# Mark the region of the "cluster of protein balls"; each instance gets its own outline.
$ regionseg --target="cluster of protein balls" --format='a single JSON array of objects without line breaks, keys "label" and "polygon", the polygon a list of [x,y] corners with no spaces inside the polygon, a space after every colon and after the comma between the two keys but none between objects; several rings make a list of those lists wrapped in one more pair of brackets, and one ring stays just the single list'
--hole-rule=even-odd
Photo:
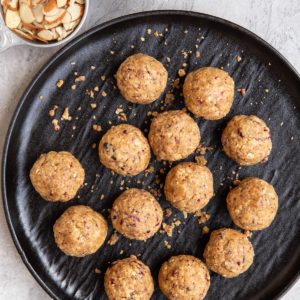
[{"label": "cluster of protein balls", "polygon": [[[157,159],[172,162],[186,158],[196,150],[200,142],[200,131],[198,125],[188,114],[181,110],[174,110],[158,114],[151,122],[148,141],[139,128],[126,124],[114,126],[105,133],[99,144],[99,155],[101,163],[109,169],[123,176],[135,176],[146,169],[150,161],[152,149]],[[246,271],[253,263],[254,253],[252,245],[245,234],[229,228],[223,228],[212,232],[204,253],[205,264],[197,258],[189,255],[174,256],[162,265],[159,274],[159,286],[168,299],[181,300],[204,299],[210,285],[209,269],[225,277],[234,277]],[[230,110],[234,97],[234,81],[224,70],[206,66],[188,74],[184,82],[183,91],[186,107],[196,116],[209,120],[222,119]],[[76,205],[67,209],[56,222],[54,226],[54,236],[57,246],[67,255],[82,257],[96,252],[106,240],[108,224],[101,214],[84,205]],[[30,176],[34,189],[47,201],[68,201],[75,197],[79,189],[84,183],[85,172],[80,163],[70,152],[50,152],[40,156],[31,169]],[[227,205],[230,216],[235,224],[245,230],[260,230],[269,226],[275,217],[278,207],[278,198],[273,186],[259,178],[246,178],[230,191],[227,197]],[[162,208],[154,196],[145,190],[133,188],[125,191],[114,201],[111,211],[111,219],[113,228],[129,239],[145,240],[151,237],[160,229],[163,217]],[[267,161],[272,147],[270,130],[262,120],[255,116],[237,115],[230,120],[222,134],[222,143],[225,153],[239,164],[248,166]],[[205,207],[214,194],[212,173],[207,167],[191,162],[182,162],[172,168],[167,175],[164,188],[166,199],[175,207],[185,213],[194,213]],[[168,73],[162,64],[152,57],[142,54],[129,56],[120,66],[116,76],[118,88],[125,99],[134,103],[147,104],[157,100],[166,88]],[[132,255],[131,257],[114,262],[105,273],[105,290],[109,299],[122,299],[145,300],[150,298],[154,290],[153,280],[149,267]]]}]

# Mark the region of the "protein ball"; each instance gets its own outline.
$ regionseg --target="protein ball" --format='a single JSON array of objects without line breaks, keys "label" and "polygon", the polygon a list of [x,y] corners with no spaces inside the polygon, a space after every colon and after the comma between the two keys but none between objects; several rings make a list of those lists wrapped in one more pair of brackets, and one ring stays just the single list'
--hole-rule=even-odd
[{"label": "protein ball", "polygon": [[195,163],[189,162],[185,162],[179,164],[171,169],[167,175],[164,189],[167,200],[175,207],[180,210],[184,212],[190,213],[198,211],[207,205],[207,204],[213,195],[213,177],[211,171],[206,167]]},{"label": "protein ball", "polygon": [[125,191],[114,201],[111,212],[112,226],[119,232],[129,239],[140,240],[145,240],[153,236],[159,229],[161,225],[163,216],[163,212],[159,203],[150,193],[144,190],[132,188]]},{"label": "protein ball", "polygon": [[238,226],[246,230],[261,230],[267,228],[271,224],[275,217],[278,209],[278,197],[272,185],[262,179],[256,178],[248,178],[241,181],[238,186],[231,190],[227,196],[227,207],[230,215],[234,223]]},{"label": "protein ball", "polygon": [[126,300],[149,300],[153,294],[154,288],[154,284],[149,267],[145,265],[142,261],[138,260],[135,256],[130,256],[130,258],[127,258],[113,262],[111,266],[107,270],[105,274],[104,281],[104,288],[109,300],[117,300],[121,299]]},{"label": "protein ball", "polygon": [[153,119],[150,128],[149,137],[149,142],[158,161],[159,160],[176,161],[185,158],[196,150],[200,142],[200,131],[196,122],[186,113],[180,110],[174,110],[162,113]]},{"label": "protein ball", "polygon": [[151,151],[147,140],[141,131],[136,127],[126,124],[120,124],[122,125],[115,126],[108,130],[101,140],[99,146],[99,155],[101,163],[106,167],[123,176],[133,176],[138,174],[147,168],[151,157]]},{"label": "protein ball", "polygon": [[183,91],[185,103],[188,109],[195,115],[208,120],[217,120],[226,116],[229,112],[232,106],[234,98],[234,80],[230,77],[228,73],[220,69],[211,67],[204,67],[196,70],[188,74],[183,85]]},{"label": "protein ball", "polygon": [[58,247],[67,255],[79,257],[83,257],[95,253],[102,245],[106,239],[108,227],[106,221],[100,213],[98,213],[89,207],[82,205],[70,206],[56,221],[53,228],[55,241]]},{"label": "protein ball", "polygon": [[46,200],[54,202],[59,201],[65,202],[73,199],[84,182],[85,172],[80,163],[71,153],[64,151],[60,152],[51,151],[45,154],[42,154],[34,164],[30,171],[30,178],[33,186],[40,196]]},{"label": "protein ball", "polygon": [[130,102],[142,104],[148,104],[158,99],[165,89],[167,84],[168,74],[163,65],[153,57],[140,53],[128,57],[120,66],[116,75],[117,85],[124,98]]},{"label": "protein ball", "polygon": [[210,277],[209,272],[207,268],[203,262],[197,258],[193,256],[187,255],[181,255],[177,256],[174,256],[164,263],[160,269],[158,279],[160,288],[164,295],[170,300],[200,300],[204,298],[210,286]]},{"label": "protein ball", "polygon": [[251,265],[252,265],[254,257],[254,251],[251,243],[245,235],[235,230],[227,228],[212,231],[209,241],[206,246],[204,252],[204,257],[207,267],[211,270],[223,276],[228,278],[235,277],[248,270]]},{"label": "protein ball", "polygon": [[241,165],[250,166],[248,165],[253,165],[267,161],[272,148],[271,133],[265,122],[256,116],[252,115],[247,116],[245,115],[237,115],[230,120],[224,130],[221,138],[224,150],[227,155]]}]

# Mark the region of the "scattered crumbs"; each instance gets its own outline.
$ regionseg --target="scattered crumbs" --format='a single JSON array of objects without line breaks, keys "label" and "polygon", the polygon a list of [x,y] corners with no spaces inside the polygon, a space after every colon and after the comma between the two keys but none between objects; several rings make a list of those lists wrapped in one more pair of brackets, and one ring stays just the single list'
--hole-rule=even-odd
[{"label": "scattered crumbs", "polygon": [[60,88],[63,86],[64,82],[62,79],[61,79],[57,81],[56,85],[59,89]]},{"label": "scattered crumbs", "polygon": [[130,45],[130,48],[133,49],[136,47],[134,45]]},{"label": "scattered crumbs", "polygon": [[77,62],[73,61],[69,64],[74,65],[76,65],[76,63]]},{"label": "scattered crumbs", "polygon": [[181,77],[185,76],[186,75],[186,71],[183,69],[179,69],[178,71],[178,75]]},{"label": "scattered crumbs", "polygon": [[143,37],[142,37],[139,39],[143,42],[145,42],[145,38]]},{"label": "scattered crumbs", "polygon": [[75,124],[74,126],[73,124],[72,129],[75,130],[76,128]]},{"label": "scattered crumbs", "polygon": [[202,229],[202,233],[204,234],[208,234],[209,232],[210,231],[208,226],[204,226]]},{"label": "scattered crumbs", "polygon": [[166,103],[164,104],[171,104],[175,99],[174,94],[170,92],[167,92],[165,98],[164,102]]},{"label": "scattered crumbs", "polygon": [[102,194],[101,193],[100,200],[103,200],[105,196],[106,195]]},{"label": "scattered crumbs", "polygon": [[284,123],[285,122],[281,122],[280,125],[282,127]]},{"label": "scattered crumbs", "polygon": [[64,111],[61,117],[61,120],[71,121],[72,119],[72,118],[69,113],[69,109],[67,106],[64,110]]},{"label": "scattered crumbs", "polygon": [[52,117],[56,116],[55,115],[55,113],[58,107],[56,104],[49,112],[49,116]]},{"label": "scattered crumbs", "polygon": [[145,177],[149,176],[148,175],[153,173],[154,172],[154,168],[151,164],[145,171],[144,174],[145,172]]},{"label": "scattered crumbs", "polygon": [[169,225],[165,223],[162,223],[162,227],[164,232],[170,237],[172,237],[173,233],[173,228],[174,230],[175,226],[173,223]]},{"label": "scattered crumbs", "polygon": [[75,82],[81,82],[85,81],[86,77],[82,75],[80,76],[79,76],[75,78]]},{"label": "scattered crumbs", "polygon": [[105,97],[107,96],[107,93],[104,91],[102,91],[102,96]]},{"label": "scattered crumbs", "polygon": [[77,76],[78,74],[78,72],[74,72],[74,75]]},{"label": "scattered crumbs", "polygon": [[211,216],[207,213],[202,211],[199,211],[195,213],[195,216],[199,217],[198,218],[199,225],[200,224],[206,223],[209,220]]},{"label": "scattered crumbs", "polygon": [[124,112],[122,107],[120,106],[115,110],[115,114],[117,115],[119,120],[123,121],[127,121],[127,119],[128,119],[126,114]]},{"label": "scattered crumbs", "polygon": [[253,237],[252,236],[252,232],[249,230],[244,230],[244,234],[249,238]]},{"label": "scattered crumbs", "polygon": [[101,125],[95,124],[93,124],[92,127],[93,130],[99,132],[103,131],[102,130],[102,129]]},{"label": "scattered crumbs", "polygon": [[171,60],[170,57],[166,57],[167,62],[169,62],[170,64]]},{"label": "scattered crumbs", "polygon": [[162,168],[160,168],[159,171],[162,175],[163,174],[165,173],[165,170]]},{"label": "scattered crumbs", "polygon": [[95,70],[97,68],[94,66],[89,67],[92,69],[90,70]]},{"label": "scattered crumbs", "polygon": [[52,121],[53,127],[54,125],[54,130],[57,131],[61,130],[60,129],[59,123],[57,119],[53,119]]},{"label": "scattered crumbs", "polygon": [[236,57],[236,61],[239,62],[242,60],[241,56],[237,55]]},{"label": "scattered crumbs", "polygon": [[188,30],[186,30],[185,29],[184,34],[187,34],[188,32]]},{"label": "scattered crumbs", "polygon": [[106,76],[104,75],[103,75],[100,77],[102,81],[105,81],[106,80]]},{"label": "scattered crumbs", "polygon": [[80,105],[77,110],[78,111],[82,111],[80,110],[82,109]]},{"label": "scattered crumbs", "polygon": [[116,51],[110,50],[110,54],[113,55],[116,53],[114,52]]},{"label": "scattered crumbs", "polygon": [[213,149],[213,147],[199,145],[197,149],[197,150],[201,155],[205,155],[207,151],[212,151]]},{"label": "scattered crumbs", "polygon": [[175,89],[179,89],[180,87],[180,82],[179,78],[176,78],[173,83],[173,88]]},{"label": "scattered crumbs", "polygon": [[101,270],[97,268],[95,268],[95,272],[96,274],[100,274],[101,272]]},{"label": "scattered crumbs", "polygon": [[92,145],[92,149],[95,149],[97,145],[95,144],[97,143],[93,143]]},{"label": "scattered crumbs", "polygon": [[151,188],[149,191],[154,197],[159,198],[161,195],[161,191],[160,190],[155,188]]},{"label": "scattered crumbs", "polygon": [[268,65],[271,66],[271,62],[269,62]]},{"label": "scattered crumbs", "polygon": [[94,99],[94,95],[95,95],[93,90],[86,90],[86,94],[91,98]]},{"label": "scattered crumbs", "polygon": [[233,186],[234,185],[236,186],[240,184],[241,180],[237,179],[236,178],[233,182]]},{"label": "scattered crumbs", "polygon": [[97,86],[95,86],[94,89],[94,91],[98,92],[99,91],[99,87]]},{"label": "scattered crumbs", "polygon": [[181,52],[185,60],[188,56],[188,53],[186,51],[182,50]]},{"label": "scattered crumbs", "polygon": [[207,162],[207,161],[203,155],[198,155],[200,156],[196,156],[195,159],[196,163],[202,166],[205,166]]},{"label": "scattered crumbs", "polygon": [[41,94],[39,97],[40,100],[43,100],[44,98],[43,94],[42,96]]},{"label": "scattered crumbs", "polygon": [[167,218],[171,216],[172,214],[172,210],[169,208],[168,207],[165,211],[165,217]]},{"label": "scattered crumbs", "polygon": [[200,58],[201,54],[200,51],[197,51],[195,52],[196,58]]},{"label": "scattered crumbs", "polygon": [[117,233],[115,231],[111,236],[108,242],[108,244],[112,246],[116,244],[119,239],[119,237]]},{"label": "scattered crumbs", "polygon": [[240,88],[239,90],[238,88],[238,92],[239,92],[241,96],[245,96],[246,92],[246,89],[244,88]]},{"label": "scattered crumbs", "polygon": [[265,89],[265,92],[268,93],[269,93],[269,89]]},{"label": "scattered crumbs", "polygon": [[74,90],[76,89],[76,85],[75,84],[71,86],[71,89]]},{"label": "scattered crumbs", "polygon": [[185,219],[187,218],[188,214],[188,213],[184,211],[182,212]]},{"label": "scattered crumbs", "polygon": [[90,104],[91,108],[94,109],[97,107],[97,104],[93,102],[93,103]]},{"label": "scattered crumbs", "polygon": [[152,31],[152,29],[148,28],[147,30],[147,34],[150,35],[151,35]]},{"label": "scattered crumbs", "polygon": [[119,253],[121,256],[124,252],[124,250],[122,248]]},{"label": "scattered crumbs", "polygon": [[171,246],[168,241],[165,240],[164,243],[165,248],[170,249],[171,249]]},{"label": "scattered crumbs", "polygon": [[292,142],[294,139],[293,135],[290,139],[291,139]]}]

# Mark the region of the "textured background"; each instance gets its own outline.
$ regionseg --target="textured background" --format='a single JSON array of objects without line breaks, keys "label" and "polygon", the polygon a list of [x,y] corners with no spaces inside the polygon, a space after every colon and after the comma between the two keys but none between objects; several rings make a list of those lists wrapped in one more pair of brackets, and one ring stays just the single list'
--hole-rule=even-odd
[{"label": "textured background", "polygon": [[[248,0],[244,1],[236,0],[184,0],[134,0],[109,0],[103,1],[91,0],[91,14],[83,30],[113,18],[127,14],[146,10],[163,9],[180,9],[197,11],[214,15],[230,20],[251,30],[266,40],[282,53],[300,73],[300,31],[300,0],[288,0],[284,1],[278,0]],[[40,68],[58,49],[41,50],[23,46],[10,49],[0,55],[0,68],[2,72],[0,78],[0,125],[2,129],[0,133],[0,142],[1,156],[6,131],[13,112],[23,91],[34,75]],[[45,299],[49,298],[33,279],[23,264],[14,246],[8,231],[3,212],[2,205],[0,205],[0,299],[27,300]],[[300,291],[300,281],[282,299],[287,300],[299,299]]]}]

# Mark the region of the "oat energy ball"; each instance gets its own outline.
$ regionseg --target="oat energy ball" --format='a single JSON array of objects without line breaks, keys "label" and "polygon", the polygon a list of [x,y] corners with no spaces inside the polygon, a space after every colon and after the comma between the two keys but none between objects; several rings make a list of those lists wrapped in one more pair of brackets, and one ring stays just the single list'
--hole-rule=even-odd
[{"label": "oat energy ball", "polygon": [[150,193],[144,190],[132,188],[127,190],[120,195],[115,201],[112,208],[111,213],[112,224],[115,229],[129,239],[140,240],[145,240],[153,236],[159,229],[161,225],[163,216],[163,212],[159,203]]},{"label": "oat energy ball", "polygon": [[150,127],[149,138],[149,142],[158,161],[159,160],[176,161],[185,158],[196,150],[200,142],[200,131],[196,122],[186,113],[180,110],[174,110],[162,113],[153,119]]},{"label": "oat energy ball", "polygon": [[209,272],[207,268],[203,262],[197,258],[189,255],[180,255],[178,256],[174,256],[164,263],[163,264],[159,272],[158,280],[159,282],[159,286],[164,295],[170,300],[200,300],[204,298],[210,286],[210,277]]},{"label": "oat energy ball", "polygon": [[185,212],[190,213],[198,211],[207,205],[207,204],[213,195],[213,177],[211,171],[207,167],[191,162],[185,162],[179,164],[171,169],[167,175],[164,189],[167,200],[175,207],[180,210]]},{"label": "oat energy ball", "polygon": [[66,202],[74,198],[77,192],[84,183],[85,172],[80,163],[71,153],[63,151],[59,152],[51,151],[45,154],[42,154],[34,164],[30,172],[30,178],[33,186],[40,196],[46,200],[55,202],[58,201]]},{"label": "oat energy ball", "polygon": [[107,270],[105,274],[104,281],[104,288],[109,300],[149,300],[153,294],[154,288],[154,284],[149,267],[145,265],[142,261],[138,260],[135,256],[130,256],[130,258],[115,261]]},{"label": "oat energy ball", "polygon": [[122,124],[113,127],[107,131],[105,135],[102,138],[99,145],[99,155],[101,163],[106,167],[123,176],[133,176],[138,174],[147,168],[151,157],[151,151],[147,140],[141,131],[136,127],[126,124]]},{"label": "oat energy ball", "polygon": [[224,130],[221,138],[224,150],[227,155],[241,165],[248,166],[267,161],[272,148],[271,133],[265,122],[256,116],[252,115],[237,115],[230,120]]},{"label": "oat energy ball", "polygon": [[158,99],[165,89],[167,82],[168,74],[165,68],[159,61],[152,57],[144,54],[139,53],[128,57],[120,66],[116,75],[117,85],[124,98],[130,102],[142,104],[148,104]]},{"label": "oat energy ball", "polygon": [[205,67],[194,71],[188,74],[185,80],[183,88],[183,92],[186,106],[195,115],[208,120],[217,120],[226,116],[229,112],[233,103],[234,97],[234,81],[228,74],[228,73],[220,69],[211,67]]},{"label": "oat energy ball", "polygon": [[99,249],[106,239],[108,227],[106,221],[100,213],[98,213],[89,207],[82,205],[70,206],[56,221],[53,228],[55,241],[58,247],[67,255],[81,257],[94,253]]},{"label": "oat energy ball", "polygon": [[208,243],[205,248],[204,253],[204,257],[207,267],[211,270],[223,276],[228,278],[235,277],[248,270],[251,265],[252,265],[254,256],[254,251],[251,243],[245,235],[235,230],[227,228],[223,228],[212,232]]},{"label": "oat energy ball", "polygon": [[227,196],[227,208],[232,219],[235,224],[245,230],[261,230],[270,226],[276,215],[278,208],[278,197],[272,185],[262,179],[256,178],[246,178],[239,183],[238,186],[231,190]]}]

